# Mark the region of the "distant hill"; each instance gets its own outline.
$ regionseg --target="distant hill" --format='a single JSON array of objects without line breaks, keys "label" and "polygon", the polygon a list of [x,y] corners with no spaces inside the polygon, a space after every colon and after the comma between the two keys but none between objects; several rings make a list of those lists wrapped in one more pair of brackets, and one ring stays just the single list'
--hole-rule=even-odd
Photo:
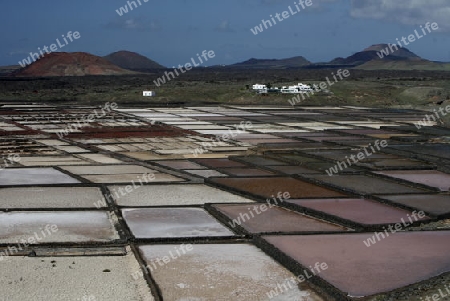
[{"label": "distant hill", "polygon": [[[298,56],[284,59],[260,59],[252,58],[246,61],[230,65],[218,65],[209,68],[219,68],[257,70],[269,69],[315,69],[354,68],[368,70],[423,70],[450,71],[450,63],[438,62],[433,62],[422,58],[406,48],[400,48],[391,52],[388,44],[376,44],[346,57],[339,57],[329,62],[317,63],[312,63],[302,56]],[[72,53],[58,52],[47,54],[41,59],[24,68],[17,66],[10,66],[0,67],[0,76],[6,76],[10,74],[14,76],[44,77],[49,76],[73,76],[96,75],[121,75],[134,74],[138,72],[154,72],[159,69],[167,68],[138,53],[127,51],[117,51],[102,58],[91,54],[82,52]]]},{"label": "distant hill", "polygon": [[137,53],[128,51],[119,51],[110,54],[104,57],[108,61],[124,69],[133,70],[158,69],[164,69],[167,68],[150,59]]},{"label": "distant hill", "polygon": [[6,76],[20,69],[22,67],[19,65],[12,65],[10,66],[0,66],[0,76]]},{"label": "distant hill", "polygon": [[228,66],[233,68],[256,69],[280,69],[297,68],[306,66],[311,64],[311,62],[301,56],[294,57],[285,59],[260,59],[252,58],[246,61]]},{"label": "distant hill", "polygon": [[399,61],[391,60],[374,60],[358,66],[354,69],[371,70],[418,70],[441,71],[450,71],[450,63],[442,63],[429,61],[421,59],[416,60],[403,60]]},{"label": "distant hill", "polygon": [[[398,47],[398,50],[395,50],[395,47],[392,46],[392,50],[393,48],[394,50],[390,56],[394,57],[394,59],[400,57],[398,58],[415,59],[420,59],[420,57],[412,52],[406,48],[402,48]],[[388,44],[375,44],[363,50],[363,52],[371,52],[373,51],[378,52],[385,51],[389,50],[390,53],[390,49]],[[389,55],[388,57],[385,57],[385,59],[389,59]]]},{"label": "distant hill", "polygon": [[[362,53],[371,54],[375,53],[376,57],[361,64],[357,64],[357,69],[372,70],[437,70],[435,71],[444,70],[450,70],[450,64],[433,62],[422,58],[405,48],[400,48],[397,50],[391,46],[394,51],[391,51],[388,44],[377,44],[365,49]],[[379,54],[381,54],[381,59]]]},{"label": "distant hill", "polygon": [[353,65],[358,66],[374,60],[394,61],[411,60],[420,60],[421,58],[412,52],[405,48],[400,48],[396,51],[394,47],[391,48],[395,51],[391,51],[388,44],[377,44],[369,47],[346,58],[337,58],[331,61],[329,64],[335,65],[339,64],[344,65]]},{"label": "distant hill", "polygon": [[101,57],[96,56],[88,53],[80,52],[71,53],[61,52],[55,52],[46,55],[30,65],[14,73],[14,76],[41,77],[54,76],[74,76],[97,75],[118,75],[133,74],[134,72],[120,68]]},{"label": "distant hill", "polygon": [[228,66],[225,66],[229,68],[256,69],[287,69],[292,68],[313,69],[336,68],[354,68],[372,70],[380,70],[384,69],[395,70],[449,70],[449,64],[429,61],[420,57],[406,48],[398,47],[397,51],[392,45],[390,49],[389,44],[375,44],[363,50],[344,58],[340,57],[329,62],[321,63],[312,63],[301,56],[285,59],[257,59],[253,58],[249,60]]}]

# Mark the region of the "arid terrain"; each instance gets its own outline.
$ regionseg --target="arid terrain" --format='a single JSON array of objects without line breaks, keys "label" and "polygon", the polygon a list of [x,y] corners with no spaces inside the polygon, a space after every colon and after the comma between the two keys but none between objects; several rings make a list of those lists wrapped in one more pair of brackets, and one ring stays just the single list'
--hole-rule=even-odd
[{"label": "arid terrain", "polygon": [[0,53],[0,301],[450,301],[450,41],[450,0],[295,0],[155,1],[144,0],[76,1],[41,0],[37,1],[3,1],[0,13],[1,36]]},{"label": "arid terrain", "polygon": [[[310,84],[326,82],[327,77],[332,81],[332,75],[337,69],[322,69],[254,70],[218,68],[203,68],[190,71],[158,87],[153,83],[157,78],[164,75],[165,70],[156,70],[151,73],[115,76],[53,77],[32,78],[24,77],[0,77],[0,101],[25,101],[55,103],[70,105],[98,105],[110,100],[122,104],[137,106],[155,105],[160,106],[218,104],[263,104],[288,105],[293,95],[276,95],[262,96],[253,92],[250,87],[256,83],[278,86],[291,85],[299,82]],[[336,83],[330,87],[330,93],[318,93],[303,100],[297,105],[350,105],[397,108],[414,108],[432,111],[436,107],[450,104],[450,72],[440,71],[408,71],[364,70],[350,69],[350,77]],[[142,97],[143,90],[156,90],[156,97]],[[448,126],[449,120],[446,115],[443,119]]]}]

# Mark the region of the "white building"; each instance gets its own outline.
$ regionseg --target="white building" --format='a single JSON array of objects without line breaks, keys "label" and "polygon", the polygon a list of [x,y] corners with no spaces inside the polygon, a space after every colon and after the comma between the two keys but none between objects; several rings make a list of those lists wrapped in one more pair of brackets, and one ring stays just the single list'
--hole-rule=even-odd
[{"label": "white building", "polygon": [[263,90],[267,90],[267,86],[265,85],[260,84],[257,84],[253,85],[252,89],[255,90],[259,91]]},{"label": "white building", "polygon": [[146,97],[152,97],[156,96],[156,95],[155,91],[143,91],[143,96]]},{"label": "white building", "polygon": [[298,85],[291,86],[287,87],[283,87],[281,90],[281,93],[291,94],[306,93],[310,93],[314,91],[309,85],[301,84],[303,83],[298,83]]}]

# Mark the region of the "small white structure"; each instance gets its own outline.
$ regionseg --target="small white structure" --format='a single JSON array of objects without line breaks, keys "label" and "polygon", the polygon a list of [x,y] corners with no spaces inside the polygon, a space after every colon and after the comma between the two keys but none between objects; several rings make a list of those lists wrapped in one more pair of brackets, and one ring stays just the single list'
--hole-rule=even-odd
[{"label": "small white structure", "polygon": [[312,89],[311,86],[300,83],[297,86],[300,91],[303,92],[311,92],[313,91],[313,87]]},{"label": "small white structure", "polygon": [[268,89],[266,85],[258,84],[254,84],[256,85],[253,85],[252,89],[258,93],[261,94],[266,94],[268,93]]},{"label": "small white structure", "polygon": [[256,84],[254,85],[253,85],[252,89],[257,91],[266,90],[267,90],[267,86],[265,85],[260,84]]},{"label": "small white structure", "polygon": [[268,93],[268,89],[267,88],[265,89],[257,90],[257,93],[262,94],[267,94]]},{"label": "small white structure", "polygon": [[155,91],[143,91],[143,96],[146,97],[152,97],[156,96],[156,95]]},{"label": "small white structure", "polygon": [[281,93],[292,94],[304,93],[308,93],[313,92],[313,90],[309,85],[301,84],[303,83],[298,83],[298,85],[291,86],[287,87],[283,87],[281,90]]}]

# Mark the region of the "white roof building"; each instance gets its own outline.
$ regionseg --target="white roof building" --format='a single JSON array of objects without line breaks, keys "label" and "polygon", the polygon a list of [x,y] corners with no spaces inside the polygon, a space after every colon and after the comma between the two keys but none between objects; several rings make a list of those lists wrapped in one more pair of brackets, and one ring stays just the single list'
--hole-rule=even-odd
[{"label": "white roof building", "polygon": [[253,90],[266,90],[267,88],[267,86],[265,85],[260,84],[256,84],[252,86]]}]

